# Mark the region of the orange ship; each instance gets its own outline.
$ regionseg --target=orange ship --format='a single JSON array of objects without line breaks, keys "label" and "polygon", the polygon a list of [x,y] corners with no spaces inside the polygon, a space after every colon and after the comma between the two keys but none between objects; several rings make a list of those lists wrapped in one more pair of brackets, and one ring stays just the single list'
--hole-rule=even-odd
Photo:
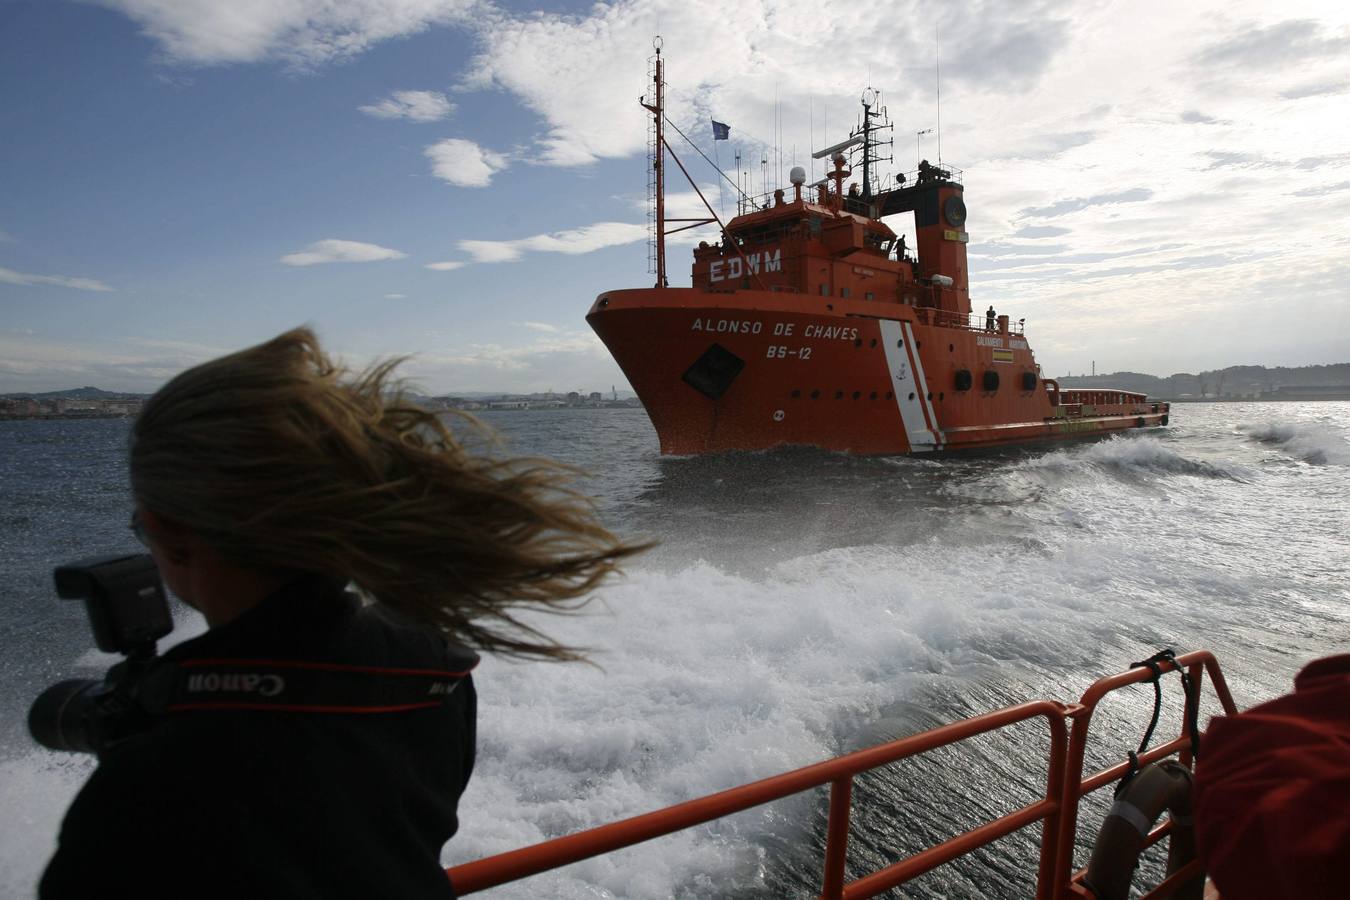
[{"label": "orange ship", "polygon": [[[873,191],[876,135],[888,126],[871,90],[864,96],[862,122],[850,139],[814,155],[829,159],[834,168],[820,183],[807,187],[803,168],[792,168],[790,197],[781,189],[759,200],[743,199],[740,214],[723,224],[706,199],[707,219],[667,219],[664,207],[666,156],[689,175],[665,139],[663,62],[658,44],[653,69],[654,98],[642,102],[653,118],[650,192],[654,207],[654,288],[607,291],[597,298],[586,317],[638,393],[658,434],[662,453],[682,455],[798,444],[863,454],[901,454],[963,449],[1167,425],[1169,405],[1124,390],[1071,390],[1043,377],[1019,322],[989,313],[972,316],[968,285],[966,211],[959,171],[922,162],[912,175],[899,175],[893,188]],[[714,222],[722,228],[721,242],[697,245],[689,288],[667,286],[665,236]],[[883,218],[912,213],[917,245],[911,253]],[[844,185],[851,175],[845,150],[861,158],[861,184]]]}]

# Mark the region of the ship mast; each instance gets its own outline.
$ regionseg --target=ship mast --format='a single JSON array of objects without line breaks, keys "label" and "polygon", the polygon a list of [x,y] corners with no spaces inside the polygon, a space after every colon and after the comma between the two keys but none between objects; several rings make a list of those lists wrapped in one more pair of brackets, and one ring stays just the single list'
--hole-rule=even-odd
[{"label": "ship mast", "polygon": [[[890,161],[892,157],[883,158],[873,153],[874,148],[890,144],[892,140],[873,139],[874,132],[885,132],[893,127],[889,122],[886,108],[878,106],[880,95],[874,88],[869,87],[864,92],[861,99],[863,110],[861,131],[862,135],[863,174],[862,197],[867,201],[873,196],[871,174],[871,167],[874,162]],[[873,119],[879,120],[880,124],[873,125]]]},{"label": "ship mast", "polygon": [[667,286],[665,251],[664,178],[664,93],[663,62],[661,58],[662,40],[658,35],[653,41],[655,51],[653,80],[654,90],[654,103],[648,104],[644,98],[640,98],[641,105],[653,114],[654,129],[650,163],[655,212],[655,221],[653,237],[657,288]]},{"label": "ship mast", "polygon": [[[726,235],[726,227],[673,149],[667,143],[664,136],[664,106],[665,88],[661,55],[662,39],[658,35],[653,42],[654,50],[653,67],[654,103],[648,103],[645,96],[638,99],[640,104],[652,114],[653,122],[649,131],[653,141],[649,161],[649,196],[654,212],[650,214],[654,223],[653,254],[657,279],[655,288],[668,287],[664,238],[668,232],[665,226],[668,221],[682,224],[668,233],[675,233],[716,222],[722,234]],[[709,213],[707,217],[678,217],[667,220],[664,208],[664,157],[667,151]],[[762,289],[767,289],[757,271],[751,267],[738,243],[733,243],[732,248],[741,260],[749,277]],[[673,128],[684,137],[678,126],[671,122]]]}]

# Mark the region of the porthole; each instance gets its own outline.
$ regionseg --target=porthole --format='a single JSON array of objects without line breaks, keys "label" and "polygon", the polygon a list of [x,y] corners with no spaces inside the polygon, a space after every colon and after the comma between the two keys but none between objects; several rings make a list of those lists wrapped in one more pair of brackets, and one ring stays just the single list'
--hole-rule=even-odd
[{"label": "porthole", "polygon": [[868,399],[875,401],[878,395],[876,391],[871,391]]},{"label": "porthole", "polygon": [[916,350],[921,349],[922,343],[921,341],[916,341]]},{"label": "porthole", "polygon": [[898,339],[896,343],[897,348],[902,348],[903,346],[903,339]]},{"label": "porthole", "polygon": [[940,402],[945,399],[945,392],[939,392],[938,399]]},{"label": "porthole", "polygon": [[835,399],[838,400],[842,399],[845,393],[841,390],[837,390],[835,393]]},{"label": "porthole", "polygon": [[862,347],[862,342],[861,338],[857,338],[854,342],[855,349]]},{"label": "porthole", "polygon": [[798,399],[801,395],[801,391],[798,389],[794,389],[791,393],[791,397],[794,399]]},{"label": "porthole", "polygon": [[888,401],[889,400],[893,399],[893,392],[889,391],[887,391],[885,397]]},{"label": "porthole", "polygon": [[912,402],[915,398],[915,393],[911,391],[908,395],[908,400]]},{"label": "porthole", "polygon": [[852,399],[856,401],[856,400],[860,399],[861,395],[861,391],[854,391],[852,395]]},{"label": "porthole", "polygon": [[928,401],[932,401],[933,397],[932,392],[928,392],[927,395],[927,399]]},{"label": "porthole", "polygon": [[815,400],[820,398],[820,390],[816,389],[811,392],[811,399]]},{"label": "porthole", "polygon": [[949,344],[949,352],[954,352],[954,344]]},{"label": "porthole", "polygon": [[877,344],[877,340],[874,338],[872,339],[871,339],[869,344],[869,348],[875,348]]}]

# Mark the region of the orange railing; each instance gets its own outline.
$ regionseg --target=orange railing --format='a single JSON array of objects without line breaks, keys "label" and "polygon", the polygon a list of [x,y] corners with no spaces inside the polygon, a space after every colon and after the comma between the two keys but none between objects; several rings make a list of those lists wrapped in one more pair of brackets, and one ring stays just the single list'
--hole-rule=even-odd
[{"label": "orange railing", "polygon": [[[1091,893],[1081,886],[1082,870],[1067,875],[1072,867],[1078,807],[1081,798],[1122,777],[1129,770],[1129,761],[1123,761],[1084,778],[1082,772],[1091,720],[1097,706],[1106,695],[1127,686],[1150,681],[1153,673],[1142,667],[1099,679],[1083,695],[1071,715],[1072,727],[1062,802],[1063,812],[1055,854],[1057,876],[1053,896],[1092,897]],[[1163,674],[1185,666],[1192,684],[1183,711],[1183,724],[1197,714],[1205,673],[1209,673],[1215,694],[1225,714],[1236,714],[1237,710],[1217,660],[1208,651],[1197,651],[1177,657],[1177,666],[1165,661],[1158,663]],[[1189,738],[1183,725],[1176,737],[1138,755],[1138,764],[1142,766],[1176,754],[1187,767],[1193,764]],[[1200,863],[1194,862],[1159,885],[1145,897],[1161,900],[1199,871]],[[1155,843],[1171,830],[1169,821],[1150,832],[1147,845]]]},{"label": "orange railing", "polygon": [[916,307],[914,311],[918,321],[922,324],[964,329],[972,331],[987,332],[994,336],[1019,335],[1024,334],[1024,320],[1010,320],[1007,325],[1007,332],[1001,331],[996,319],[995,327],[989,327],[986,313],[962,313],[930,307]]},{"label": "orange railing", "polygon": [[[1082,778],[1088,730],[1097,704],[1107,693],[1151,679],[1151,670],[1140,668],[1098,680],[1075,705],[1039,700],[1005,708],[667,808],[447,869],[458,894],[469,894],[679,831],[821,786],[830,785],[829,811],[821,893],[823,900],[872,897],[1034,823],[1043,821],[1036,897],[1043,899],[1093,896],[1081,884],[1082,872],[1072,872],[1079,799],[1125,774],[1130,763],[1123,762]],[[1045,798],[848,883],[845,876],[853,781],[860,773],[1035,718],[1045,718],[1050,733]],[[1187,667],[1192,679],[1186,713],[1199,702],[1201,674],[1208,671],[1223,709],[1230,714],[1237,711],[1213,654],[1201,651],[1178,657],[1178,664]],[[1183,764],[1191,765],[1188,737],[1183,733],[1138,757],[1141,765],[1178,753]],[[1146,896],[1161,900],[1200,871],[1197,863],[1173,875]],[[1169,832],[1169,822],[1151,832],[1150,844]],[[1161,671],[1172,671],[1175,666],[1163,661]]]}]

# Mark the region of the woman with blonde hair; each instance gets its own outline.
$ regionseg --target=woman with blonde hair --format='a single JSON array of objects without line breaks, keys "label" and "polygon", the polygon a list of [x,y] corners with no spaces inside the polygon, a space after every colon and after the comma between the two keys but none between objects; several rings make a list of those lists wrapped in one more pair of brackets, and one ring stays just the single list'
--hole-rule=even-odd
[{"label": "woman with blonde hair", "polygon": [[98,767],[73,803],[41,885],[41,896],[453,897],[453,890],[439,863],[440,850],[457,828],[456,807],[473,766],[476,702],[471,676],[477,649],[517,657],[575,661],[581,651],[554,642],[518,616],[522,610],[571,611],[638,546],[623,543],[597,523],[592,505],[568,486],[571,470],[543,460],[503,459],[470,453],[437,416],[402,399],[387,362],[355,377],[326,357],[309,329],[296,329],[255,347],[205,363],[175,377],[147,402],[132,431],[130,458],[134,530],[152,554],[169,589],[204,615],[209,630],[167,652],[156,665],[185,674],[165,714],[147,717],[145,729],[101,749]]}]

